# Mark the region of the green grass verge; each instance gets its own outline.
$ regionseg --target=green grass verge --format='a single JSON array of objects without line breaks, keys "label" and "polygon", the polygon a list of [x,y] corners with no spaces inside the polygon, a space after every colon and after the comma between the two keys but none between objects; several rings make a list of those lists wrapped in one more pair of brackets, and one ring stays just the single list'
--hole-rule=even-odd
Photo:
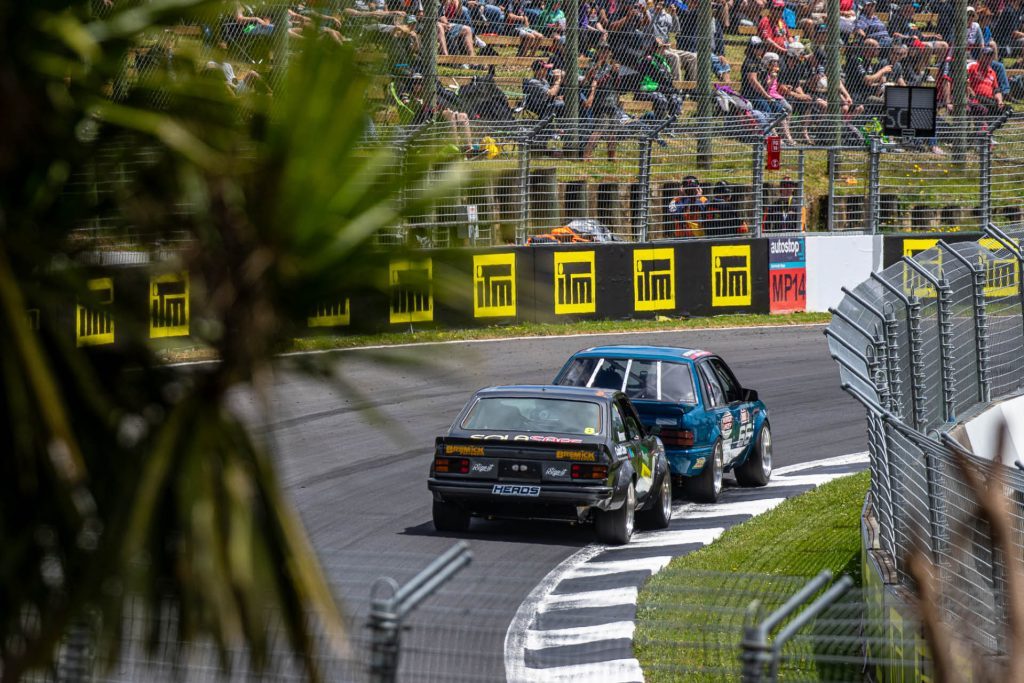
[{"label": "green grass verge", "polygon": [[837,575],[848,572],[860,586],[860,513],[870,480],[868,471],[839,479],[787,501],[772,510],[725,532],[717,541],[700,550],[672,561],[669,566],[650,580],[639,595],[634,651],[649,681],[679,680],[684,671],[686,680],[721,679],[722,672],[738,670],[739,643],[747,607],[754,600],[760,600],[762,616],[780,605],[809,579],[825,568]]},{"label": "green grass verge", "polygon": [[[780,326],[826,323],[832,318],[829,313],[793,313],[784,315],[734,315],[683,319],[663,317],[658,319],[586,321],[559,324],[525,323],[512,325],[450,330],[432,329],[416,329],[406,332],[383,333],[374,335],[320,335],[295,339],[284,352],[321,351],[372,346],[504,338],[527,336],[559,336],[575,334],[595,334],[621,332],[668,331],[733,327]],[[210,349],[197,346],[186,340],[168,340],[160,351],[167,362],[208,360],[214,357]]]}]

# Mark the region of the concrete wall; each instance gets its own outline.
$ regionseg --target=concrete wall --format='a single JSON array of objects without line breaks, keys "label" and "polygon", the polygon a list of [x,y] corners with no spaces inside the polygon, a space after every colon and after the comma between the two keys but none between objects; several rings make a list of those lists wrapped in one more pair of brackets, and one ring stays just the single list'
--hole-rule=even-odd
[{"label": "concrete wall", "polygon": [[842,298],[841,286],[853,288],[868,278],[871,272],[880,270],[882,266],[883,237],[868,235],[819,235],[807,234],[806,238],[807,264],[807,310],[825,312],[830,307],[837,306]]}]

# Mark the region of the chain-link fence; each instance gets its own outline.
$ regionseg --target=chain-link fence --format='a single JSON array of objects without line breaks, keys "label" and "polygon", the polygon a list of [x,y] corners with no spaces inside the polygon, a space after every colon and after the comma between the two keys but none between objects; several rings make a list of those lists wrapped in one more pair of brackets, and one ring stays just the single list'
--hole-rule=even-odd
[{"label": "chain-link fence", "polygon": [[[1005,581],[988,525],[978,515],[978,494],[966,484],[953,450],[966,451],[947,435],[957,422],[977,415],[991,400],[1018,394],[1024,386],[1024,322],[1022,318],[1020,226],[1009,234],[991,225],[988,237],[978,242],[939,245],[894,264],[846,294],[827,331],[830,350],[839,365],[843,386],[867,408],[872,475],[871,510],[878,523],[881,549],[891,557],[902,585],[913,586],[908,561],[914,551],[923,548],[937,568],[944,591],[943,609],[954,625],[972,625],[962,631],[989,653],[1004,653],[1007,617]],[[999,463],[1000,453],[979,453],[970,463],[987,480],[997,471],[1011,500],[1013,552],[1024,552],[1024,472]]]},{"label": "chain-link fence", "polygon": [[[323,2],[223,4],[187,23],[154,29],[129,52],[111,92],[115,98],[142,97],[159,108],[168,78],[179,85],[196,76],[221,83],[236,96],[282,89],[289,56],[315,42],[355,45],[369,78],[366,96],[368,142],[396,146],[402,154],[433,150],[444,154],[439,166],[461,157],[473,159],[472,183],[379,237],[379,243],[444,246],[523,243],[532,236],[544,241],[592,241],[598,234],[632,240],[743,236],[816,230],[871,232],[977,230],[990,221],[1006,226],[1023,218],[1017,198],[1024,175],[1024,127],[1009,116],[1009,104],[1024,94],[1024,71],[1011,64],[1021,48],[1006,27],[1014,22],[1007,9],[994,16],[984,7],[972,18],[955,2],[857,4],[830,21],[824,2],[761,3],[737,0],[702,7],[700,3],[555,0],[360,0]],[[934,86],[940,114],[934,139],[888,140],[882,133],[881,95],[886,85]],[[132,231],[130,217],[112,216],[82,228],[101,247],[124,242],[145,247],[146,236]],[[98,161],[96,171],[76,180],[75,188],[103,199],[111,177],[137,180],[139,162],[122,157],[123,168],[112,173]],[[778,170],[766,170],[765,138],[781,137],[782,149]],[[110,12],[143,0],[117,0],[112,10],[97,2],[97,11]]]}]

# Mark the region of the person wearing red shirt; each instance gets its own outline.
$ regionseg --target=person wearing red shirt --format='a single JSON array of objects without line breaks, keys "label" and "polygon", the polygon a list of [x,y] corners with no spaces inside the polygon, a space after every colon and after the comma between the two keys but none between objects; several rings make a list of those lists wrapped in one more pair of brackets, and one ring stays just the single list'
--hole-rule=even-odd
[{"label": "person wearing red shirt", "polygon": [[768,15],[761,18],[758,27],[758,35],[767,45],[768,49],[781,55],[785,53],[791,39],[788,28],[782,16],[782,12],[785,7],[785,0],[772,0],[768,11]]},{"label": "person wearing red shirt", "polygon": [[968,80],[967,85],[972,107],[977,109],[978,113],[990,113],[993,107],[1001,111],[1004,107],[1003,96],[998,86],[997,76],[991,65],[994,57],[994,50],[990,47],[984,47],[981,52],[978,61],[968,67]]}]

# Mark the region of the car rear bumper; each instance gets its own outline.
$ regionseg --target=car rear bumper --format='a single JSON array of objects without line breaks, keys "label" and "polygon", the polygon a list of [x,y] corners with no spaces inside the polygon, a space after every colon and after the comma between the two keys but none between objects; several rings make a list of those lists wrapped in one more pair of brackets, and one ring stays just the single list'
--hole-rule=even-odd
[{"label": "car rear bumper", "polygon": [[683,449],[666,449],[666,456],[669,464],[670,470],[674,476],[695,476],[701,473],[712,455],[713,446],[706,446]]},{"label": "car rear bumper", "polygon": [[[606,510],[621,502],[614,486],[570,485],[556,483],[477,481],[468,481],[431,477],[428,481],[428,487],[436,499],[458,504],[475,513],[502,515],[513,509],[521,509],[526,516],[548,516],[572,518],[578,516],[578,508],[585,507]],[[536,515],[529,514],[531,509],[537,511]]]}]

